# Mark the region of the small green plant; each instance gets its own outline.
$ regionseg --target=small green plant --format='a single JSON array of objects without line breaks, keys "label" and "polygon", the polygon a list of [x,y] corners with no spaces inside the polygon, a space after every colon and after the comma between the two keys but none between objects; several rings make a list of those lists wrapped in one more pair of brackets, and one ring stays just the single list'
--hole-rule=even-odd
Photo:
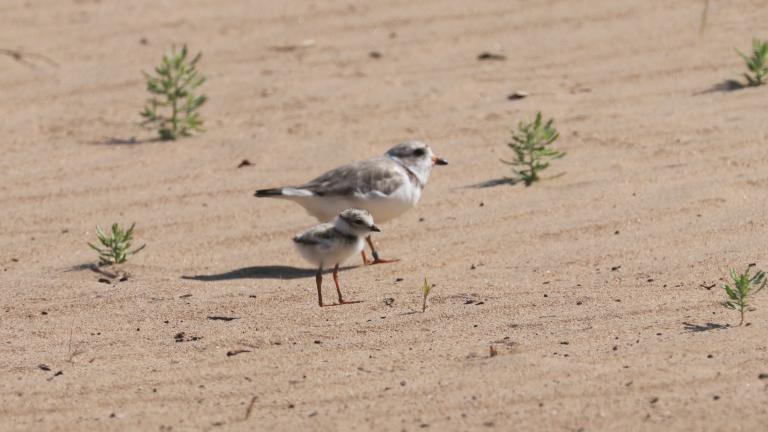
[{"label": "small green plant", "polygon": [[744,272],[738,275],[734,269],[729,270],[733,286],[726,284],[723,287],[729,299],[722,304],[726,307],[740,312],[740,321],[739,326],[743,325],[745,313],[748,306],[747,302],[750,296],[757,293],[763,289],[768,281],[764,272],[759,270],[755,275],[750,277],[749,272],[749,268]]},{"label": "small green plant", "polygon": [[748,73],[744,74],[750,86],[757,86],[765,84],[766,77],[768,77],[768,40],[762,41],[756,38],[753,38],[752,45],[752,55],[748,56],[737,49],[738,54],[742,57],[752,75]]},{"label": "small green plant", "polygon": [[134,223],[126,230],[121,229],[116,222],[111,225],[111,232],[109,238],[103,231],[100,226],[97,226],[97,236],[103,248],[98,247],[89,242],[88,245],[99,253],[100,263],[104,265],[124,263],[130,255],[133,255],[144,249],[146,245],[143,245],[136,249],[129,251],[133,237]]},{"label": "small green plant", "polygon": [[541,112],[537,112],[535,120],[531,123],[520,122],[517,131],[512,134],[512,142],[507,145],[515,152],[516,160],[509,162],[502,159],[503,163],[514,166],[513,170],[524,182],[527,187],[534,182],[539,180],[539,172],[548,167],[551,160],[562,158],[566,154],[548,147],[560,136],[553,126],[554,119],[550,119],[544,124]]},{"label": "small green plant", "polygon": [[431,286],[428,283],[426,278],[425,277],[424,282],[422,289],[423,298],[422,307],[422,313],[424,313],[427,307],[427,300],[431,290]]},{"label": "small green plant", "polygon": [[[205,78],[198,73],[196,67],[203,54],[199,53],[190,61],[187,48],[185,44],[179,53],[173,48],[170,53],[164,55],[160,66],[155,68],[156,76],[145,73],[148,91],[155,96],[149,99],[144,109],[140,114],[144,119],[142,125],[148,128],[156,128],[162,140],[174,140],[179,137],[188,136],[195,132],[203,131],[202,126],[203,122],[197,110],[207,101],[207,95],[195,95],[195,90],[205,82]],[[170,112],[166,114],[161,113],[160,109]]]}]

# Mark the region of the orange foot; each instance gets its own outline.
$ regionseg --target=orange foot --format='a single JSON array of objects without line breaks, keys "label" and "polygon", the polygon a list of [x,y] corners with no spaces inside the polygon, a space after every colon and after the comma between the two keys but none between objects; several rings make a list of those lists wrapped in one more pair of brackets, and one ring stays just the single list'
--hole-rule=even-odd
[{"label": "orange foot", "polygon": [[379,258],[368,262],[367,264],[369,265],[382,264],[393,263],[398,262],[401,260],[399,259],[383,259]]},{"label": "orange foot", "polygon": [[364,251],[361,252],[361,253],[364,265],[369,265],[382,264],[399,262],[401,260],[399,259],[382,259],[377,257],[376,256],[374,260],[369,260],[366,255]]}]

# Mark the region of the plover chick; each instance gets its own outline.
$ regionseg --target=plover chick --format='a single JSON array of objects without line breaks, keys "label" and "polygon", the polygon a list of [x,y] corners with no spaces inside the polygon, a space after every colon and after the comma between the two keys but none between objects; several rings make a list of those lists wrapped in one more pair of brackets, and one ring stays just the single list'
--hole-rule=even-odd
[{"label": "plover chick", "polygon": [[368,211],[360,209],[346,209],[339,214],[332,223],[319,224],[295,236],[293,240],[300,254],[310,262],[318,266],[316,279],[319,307],[324,306],[322,298],[322,274],[324,267],[333,266],[333,277],[338,296],[339,304],[351,303],[343,300],[338,279],[339,264],[351,256],[360,252],[364,247],[363,236],[370,236],[370,232],[380,232],[379,228],[374,223],[374,219]]},{"label": "plover chick", "polygon": [[[392,220],[415,206],[418,202],[434,165],[447,165],[447,161],[435,156],[429,146],[419,141],[409,141],[393,147],[382,156],[353,163],[336,168],[300,186],[256,190],[255,196],[282,198],[298,203],[321,222],[329,221],[343,210],[349,208],[358,208],[367,210],[379,224]],[[371,249],[374,260],[369,262],[363,249],[361,252],[364,264],[376,264],[397,261],[381,259],[373,244],[371,237],[367,235],[366,240]]]}]

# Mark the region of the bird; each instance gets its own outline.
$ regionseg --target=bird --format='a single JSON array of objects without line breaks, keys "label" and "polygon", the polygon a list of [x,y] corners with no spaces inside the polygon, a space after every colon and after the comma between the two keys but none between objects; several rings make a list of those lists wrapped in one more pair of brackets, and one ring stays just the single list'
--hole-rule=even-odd
[{"label": "bird", "polygon": [[[448,165],[447,161],[434,155],[430,147],[421,141],[412,140],[394,146],[383,155],[337,167],[302,185],[257,190],[254,196],[286,199],[299,204],[310,214],[322,222],[328,222],[343,210],[349,208],[357,208],[367,210],[376,219],[377,223],[385,223],[399,216],[416,205],[429,178],[433,165]],[[366,240],[371,250],[374,260],[369,262],[364,249],[360,251],[364,264],[377,264],[399,261],[395,259],[381,259],[370,236],[366,236]]]},{"label": "bird", "polygon": [[322,290],[322,274],[325,266],[333,266],[333,277],[338,297],[339,304],[357,303],[344,300],[340,288],[338,277],[339,265],[349,257],[360,252],[365,246],[363,236],[369,236],[371,232],[380,232],[379,228],[374,224],[374,218],[367,210],[351,208],[342,211],[332,223],[323,223],[310,228],[294,237],[293,241],[298,251],[307,261],[318,266],[316,281],[319,307],[323,307]]}]

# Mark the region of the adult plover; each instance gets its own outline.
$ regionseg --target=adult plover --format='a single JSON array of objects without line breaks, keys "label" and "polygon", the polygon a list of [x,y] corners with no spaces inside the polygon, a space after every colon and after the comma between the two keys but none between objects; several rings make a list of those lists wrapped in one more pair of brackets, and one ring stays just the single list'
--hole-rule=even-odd
[{"label": "adult plover", "polygon": [[[313,216],[323,223],[329,221],[343,210],[349,208],[359,208],[369,211],[378,223],[384,223],[402,214],[416,205],[427,182],[434,165],[447,165],[447,161],[435,156],[429,146],[419,141],[409,141],[393,147],[382,156],[353,163],[336,168],[300,186],[263,189],[255,191],[255,197],[273,197],[291,200],[301,205]],[[371,249],[374,260],[369,262],[362,249],[361,251],[364,264],[373,264],[397,261],[381,259],[369,235],[365,237]]]}]

